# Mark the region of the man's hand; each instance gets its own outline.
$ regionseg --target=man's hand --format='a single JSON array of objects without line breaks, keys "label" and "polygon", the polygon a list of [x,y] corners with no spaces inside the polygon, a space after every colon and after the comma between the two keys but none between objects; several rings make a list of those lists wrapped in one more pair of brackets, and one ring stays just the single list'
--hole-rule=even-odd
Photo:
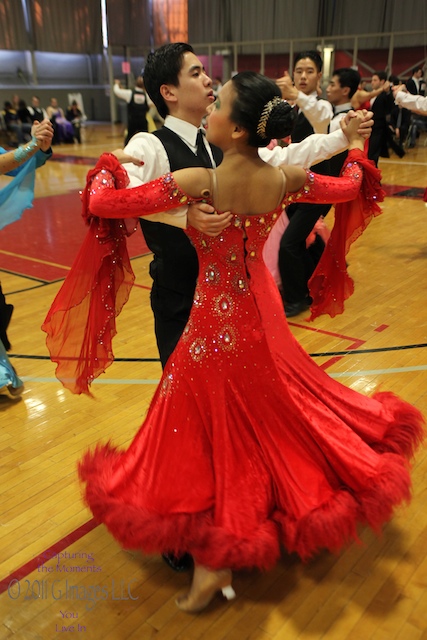
[{"label": "man's hand", "polygon": [[50,148],[53,137],[53,128],[51,123],[49,119],[44,119],[41,123],[38,121],[34,121],[31,131],[31,135],[36,138],[38,145],[41,150],[46,152]]},{"label": "man's hand", "polygon": [[355,112],[353,111],[348,112],[349,122],[346,123],[347,118],[343,118],[340,123],[343,131],[348,139],[351,149],[356,144],[362,143],[362,151],[363,149],[363,143],[366,137],[366,128],[363,128],[363,124],[366,124],[365,119],[366,117],[365,110],[359,110]]},{"label": "man's hand", "polygon": [[352,111],[354,110],[349,111],[341,121],[340,124],[343,131],[347,138],[349,139],[350,134],[348,131],[348,127],[352,119],[358,116],[359,126],[357,133],[365,139],[369,138],[371,134],[374,121],[373,120],[373,114],[371,111],[365,110]]},{"label": "man's hand", "polygon": [[407,92],[407,89],[405,85],[404,84],[400,84],[392,87],[392,90],[394,98],[396,98],[397,93],[400,91]]},{"label": "man's hand", "polygon": [[116,149],[112,152],[113,156],[114,154],[118,160],[121,164],[129,163],[133,163],[137,166],[143,166],[144,162],[143,161],[136,158],[125,153],[123,149]]},{"label": "man's hand", "polygon": [[232,218],[232,214],[228,212],[219,215],[215,213],[215,210],[212,206],[205,203],[193,203],[188,208],[187,217],[188,225],[190,225],[200,232],[213,237],[217,236],[226,228],[230,225]]},{"label": "man's hand", "polygon": [[285,71],[284,76],[276,80],[276,85],[280,88],[282,95],[282,99],[289,101],[295,101],[298,96],[298,90],[293,86],[293,82],[291,77],[288,72]]}]

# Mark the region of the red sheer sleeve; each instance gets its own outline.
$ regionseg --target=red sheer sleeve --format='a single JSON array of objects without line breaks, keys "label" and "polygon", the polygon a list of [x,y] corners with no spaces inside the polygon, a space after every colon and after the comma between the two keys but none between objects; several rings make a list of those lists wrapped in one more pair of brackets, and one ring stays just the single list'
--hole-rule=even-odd
[{"label": "red sheer sleeve", "polygon": [[47,335],[46,342],[52,361],[57,363],[56,375],[63,385],[74,393],[90,393],[89,386],[113,361],[112,340],[116,333],[116,319],[127,300],[134,281],[134,277],[127,250],[126,239],[136,228],[136,216],[168,210],[189,202],[188,196],[181,191],[170,174],[136,188],[124,189],[129,183],[127,174],[113,154],[103,154],[93,170],[88,173],[86,187],[82,194],[83,216],[89,225],[89,230],[70,271],[54,301],[42,326]]},{"label": "red sheer sleeve", "polygon": [[303,201],[321,203],[335,202],[335,220],[331,235],[320,260],[309,282],[309,289],[312,300],[310,321],[323,314],[327,314],[332,317],[343,312],[345,300],[351,296],[354,290],[354,282],[347,273],[346,256],[352,244],[363,232],[373,217],[382,213],[378,203],[383,201],[384,193],[380,185],[381,173],[362,151],[352,149],[349,153],[340,178],[319,175],[308,172],[307,182],[297,194],[290,194],[289,199],[293,201]]},{"label": "red sheer sleeve", "polygon": [[363,171],[358,163],[361,158],[365,157],[363,152],[358,150],[354,150],[349,153],[342,176],[339,178],[314,173],[308,169],[306,180],[304,184],[299,191],[287,194],[286,201],[290,203],[303,202],[323,204],[347,202],[356,198],[362,185]]},{"label": "red sheer sleeve", "polygon": [[89,384],[113,362],[112,339],[116,333],[116,319],[129,296],[134,277],[127,250],[126,237],[136,229],[134,221],[127,221],[127,227],[123,220],[103,220],[92,216],[88,208],[90,186],[95,176],[101,175],[106,184],[114,184],[114,188],[121,189],[128,185],[128,176],[114,156],[105,154],[87,177],[87,187],[82,194],[83,216],[89,226],[87,234],[68,275],[54,301],[42,326],[47,335],[46,342],[52,361],[57,363],[56,375],[63,385],[74,393],[85,393],[90,395]]}]

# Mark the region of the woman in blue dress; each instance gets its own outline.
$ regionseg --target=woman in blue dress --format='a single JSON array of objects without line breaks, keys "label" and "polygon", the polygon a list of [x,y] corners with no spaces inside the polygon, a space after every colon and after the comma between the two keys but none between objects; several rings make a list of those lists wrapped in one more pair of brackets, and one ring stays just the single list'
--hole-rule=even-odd
[{"label": "woman in blue dress", "polygon": [[[35,122],[32,128],[32,140],[14,150],[8,151],[0,146],[0,175],[5,174],[14,178],[0,192],[0,229],[20,218],[24,210],[31,207],[34,195],[35,170],[44,164],[51,155],[50,146],[53,134],[53,129],[49,120],[45,120],[41,123]],[[20,396],[24,388],[23,383],[17,375],[7,355],[10,345],[6,333],[14,307],[6,302],[0,285],[0,393],[5,391],[12,397]]]}]

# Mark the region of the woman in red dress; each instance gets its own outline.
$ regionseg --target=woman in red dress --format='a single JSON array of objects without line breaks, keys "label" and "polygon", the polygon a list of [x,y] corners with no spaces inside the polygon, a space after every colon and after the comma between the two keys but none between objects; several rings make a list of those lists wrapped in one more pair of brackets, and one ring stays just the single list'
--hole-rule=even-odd
[{"label": "woman in red dress", "polygon": [[[295,167],[273,168],[259,160],[257,148],[286,135],[294,115],[274,83],[255,73],[243,72],[224,85],[208,116],[207,138],[224,150],[224,160],[217,170],[189,168],[134,189],[118,189],[126,183],[123,170],[112,155],[103,155],[88,180],[84,209],[91,218],[92,246],[101,245],[104,253],[93,281],[91,313],[93,322],[97,302],[103,317],[87,342],[92,324],[85,325],[85,345],[97,356],[70,382],[69,359],[56,356],[60,380],[79,393],[108,363],[115,314],[126,299],[117,270],[128,268],[116,225],[106,232],[107,218],[143,215],[202,198],[211,200],[217,211],[233,211],[233,223],[214,239],[189,228],[187,232],[199,255],[199,277],[191,316],[178,346],[168,361],[146,417],[129,448],[123,451],[105,443],[85,455],[79,466],[80,479],[85,482],[85,498],[96,519],[104,524],[124,547],[156,552],[191,553],[196,564],[190,592],[176,602],[181,609],[191,612],[202,610],[219,590],[232,598],[232,570],[250,567],[269,568],[279,559],[281,546],[306,560],[322,548],[336,551],[356,537],[358,523],[378,529],[391,517],[394,507],[410,497],[410,480],[407,462],[422,437],[422,417],[418,410],[387,391],[367,398],[327,376],[302,349],[289,330],[278,290],[262,259],[262,248],[272,226],[287,202],[299,199],[311,202],[346,202],[336,216],[342,232],[338,239],[347,246],[378,210],[379,172],[363,153],[364,140],[357,135],[357,116],[349,126],[352,140],[342,179],[319,176]],[[54,304],[45,323],[51,353],[68,356],[74,347],[57,349],[68,330],[63,308],[79,307],[63,293]],[[323,313],[349,295],[345,276],[336,296],[328,281],[338,276],[333,266],[321,272],[318,298],[314,302]],[[69,290],[78,283],[78,275],[64,286]],[[92,268],[86,253],[85,274]],[[110,291],[118,289],[119,306]],[[340,269],[345,271],[345,250]],[[91,291],[86,280],[81,290]]]}]

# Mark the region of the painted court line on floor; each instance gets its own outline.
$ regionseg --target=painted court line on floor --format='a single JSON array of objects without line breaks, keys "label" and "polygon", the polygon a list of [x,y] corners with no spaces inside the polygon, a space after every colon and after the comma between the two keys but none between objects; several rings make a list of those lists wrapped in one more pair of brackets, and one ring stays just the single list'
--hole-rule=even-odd
[{"label": "painted court line on floor", "polygon": [[[420,365],[414,366],[392,368],[357,371],[351,372],[331,373],[327,374],[332,378],[354,377],[374,375],[384,374],[385,375],[389,374],[404,373],[427,370],[427,365]],[[93,380],[93,385],[127,385],[131,384],[138,385],[145,385],[158,384],[161,379],[105,379],[99,380]],[[25,382],[54,383],[58,383],[58,380],[54,377],[19,376]]]}]

